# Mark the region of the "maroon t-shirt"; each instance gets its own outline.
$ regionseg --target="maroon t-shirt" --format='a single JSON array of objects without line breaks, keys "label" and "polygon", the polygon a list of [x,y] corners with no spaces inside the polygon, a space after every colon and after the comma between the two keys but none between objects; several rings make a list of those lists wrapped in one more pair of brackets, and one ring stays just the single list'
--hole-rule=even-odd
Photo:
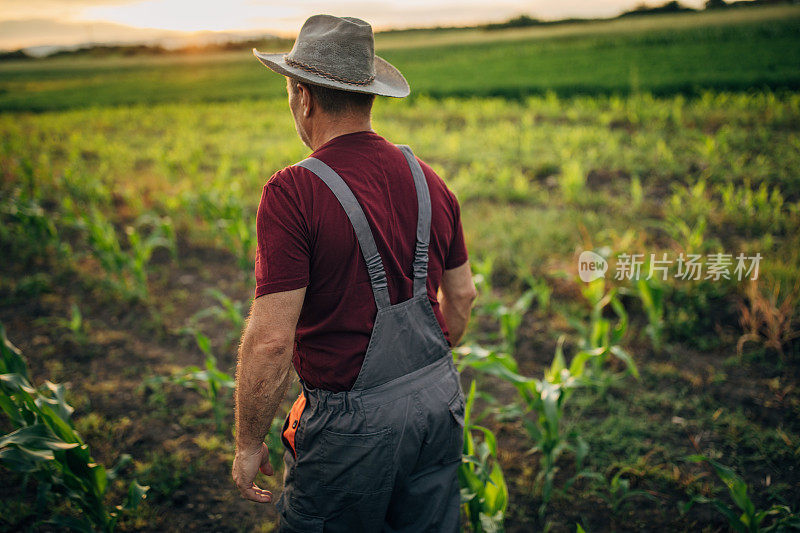
[{"label": "maroon t-shirt", "polygon": [[[335,391],[350,390],[358,374],[366,351],[377,310],[365,263],[349,218],[333,193],[321,179],[305,168],[290,166],[275,173],[264,186],[257,214],[256,298],[265,294],[308,287],[297,326],[293,364],[301,378],[311,387]],[[413,178],[405,157],[396,146],[372,131],[362,131],[335,137],[314,151],[312,156],[324,162],[339,174],[351,190],[365,213],[386,271],[391,305],[412,297],[413,279],[412,269],[418,208]],[[459,203],[441,178],[425,163],[420,161],[430,192],[432,211],[427,290],[435,315],[447,337],[448,333],[438,305],[437,294],[443,271],[463,265],[468,258],[461,225]]]}]

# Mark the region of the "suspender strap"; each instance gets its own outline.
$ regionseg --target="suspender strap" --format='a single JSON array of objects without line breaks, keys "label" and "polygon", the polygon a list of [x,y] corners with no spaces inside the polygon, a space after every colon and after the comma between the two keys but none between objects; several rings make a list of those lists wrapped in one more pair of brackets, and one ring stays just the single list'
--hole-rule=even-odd
[{"label": "suspender strap", "polygon": [[428,254],[431,220],[431,204],[428,186],[420,165],[409,146],[405,145],[398,145],[405,157],[412,172],[418,201],[418,217],[416,235],[416,245],[413,266],[413,295],[426,294],[427,290],[426,286],[428,261]]},{"label": "suspender strap", "polygon": [[[312,156],[296,164],[307,169],[319,177],[334,194],[345,211],[355,231],[367,268],[376,303],[378,309],[388,307],[390,303],[386,273],[367,220],[360,205],[350,189],[339,175],[325,163]],[[418,201],[418,214],[414,260],[413,265],[413,296],[426,294],[426,287],[431,219],[431,205],[429,189],[422,168],[408,145],[397,145],[404,155],[412,173]]]},{"label": "suspender strap", "polygon": [[339,175],[325,163],[315,158],[310,157],[296,164],[309,170],[323,180],[337,198],[344,209],[352,225],[359,243],[367,268],[376,303],[378,309],[388,307],[390,303],[386,274],[369,225],[361,207],[352,192]]}]

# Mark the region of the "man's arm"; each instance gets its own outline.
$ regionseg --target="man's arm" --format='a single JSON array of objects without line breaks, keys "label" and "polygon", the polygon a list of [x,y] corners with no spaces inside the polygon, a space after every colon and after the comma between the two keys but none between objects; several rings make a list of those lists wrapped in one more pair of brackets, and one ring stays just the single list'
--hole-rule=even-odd
[{"label": "man's arm", "polygon": [[451,345],[456,346],[464,335],[471,312],[472,304],[476,297],[477,293],[472,277],[469,261],[451,270],[445,270],[442,277],[439,302],[441,311],[448,329]]},{"label": "man's arm", "polygon": [[264,503],[271,501],[271,493],[256,486],[254,480],[259,470],[268,476],[273,473],[264,439],[279,406],[292,379],[291,364],[296,326],[304,299],[306,288],[267,294],[255,299],[241,341],[236,371],[235,409],[236,431],[236,449],[232,473],[235,483],[245,498]]}]

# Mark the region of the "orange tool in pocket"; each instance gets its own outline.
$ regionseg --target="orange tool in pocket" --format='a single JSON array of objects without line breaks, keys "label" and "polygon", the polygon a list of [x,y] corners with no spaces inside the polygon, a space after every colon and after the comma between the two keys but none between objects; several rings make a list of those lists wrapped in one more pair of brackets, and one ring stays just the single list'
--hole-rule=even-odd
[{"label": "orange tool in pocket", "polygon": [[306,403],[306,399],[302,391],[292,406],[285,422],[282,434],[283,441],[292,451],[295,458],[297,457],[295,445],[295,437],[300,418],[304,410]]}]

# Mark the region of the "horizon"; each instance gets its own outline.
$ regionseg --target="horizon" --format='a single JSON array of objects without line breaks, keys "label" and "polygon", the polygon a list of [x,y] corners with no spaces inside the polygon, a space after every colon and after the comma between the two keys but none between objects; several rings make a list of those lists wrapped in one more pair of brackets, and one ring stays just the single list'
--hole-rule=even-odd
[{"label": "horizon", "polygon": [[[474,0],[458,1],[452,0],[396,2],[387,0],[381,2],[341,1],[332,6],[316,1],[306,1],[289,7],[264,0],[231,0],[223,11],[212,5],[181,0],[6,0],[7,6],[0,15],[0,49],[7,50],[46,48],[65,48],[86,45],[115,45],[161,43],[176,47],[201,44],[217,35],[227,39],[243,36],[273,35],[293,39],[305,20],[311,15],[322,12],[340,16],[357,16],[371,23],[376,32],[390,30],[444,26],[462,26],[501,22],[523,15],[547,21],[575,18],[610,18],[643,4],[650,6],[662,5],[666,0],[567,0],[562,2],[506,0],[490,5]],[[682,0],[681,4],[687,7],[702,8],[705,0]]]}]

